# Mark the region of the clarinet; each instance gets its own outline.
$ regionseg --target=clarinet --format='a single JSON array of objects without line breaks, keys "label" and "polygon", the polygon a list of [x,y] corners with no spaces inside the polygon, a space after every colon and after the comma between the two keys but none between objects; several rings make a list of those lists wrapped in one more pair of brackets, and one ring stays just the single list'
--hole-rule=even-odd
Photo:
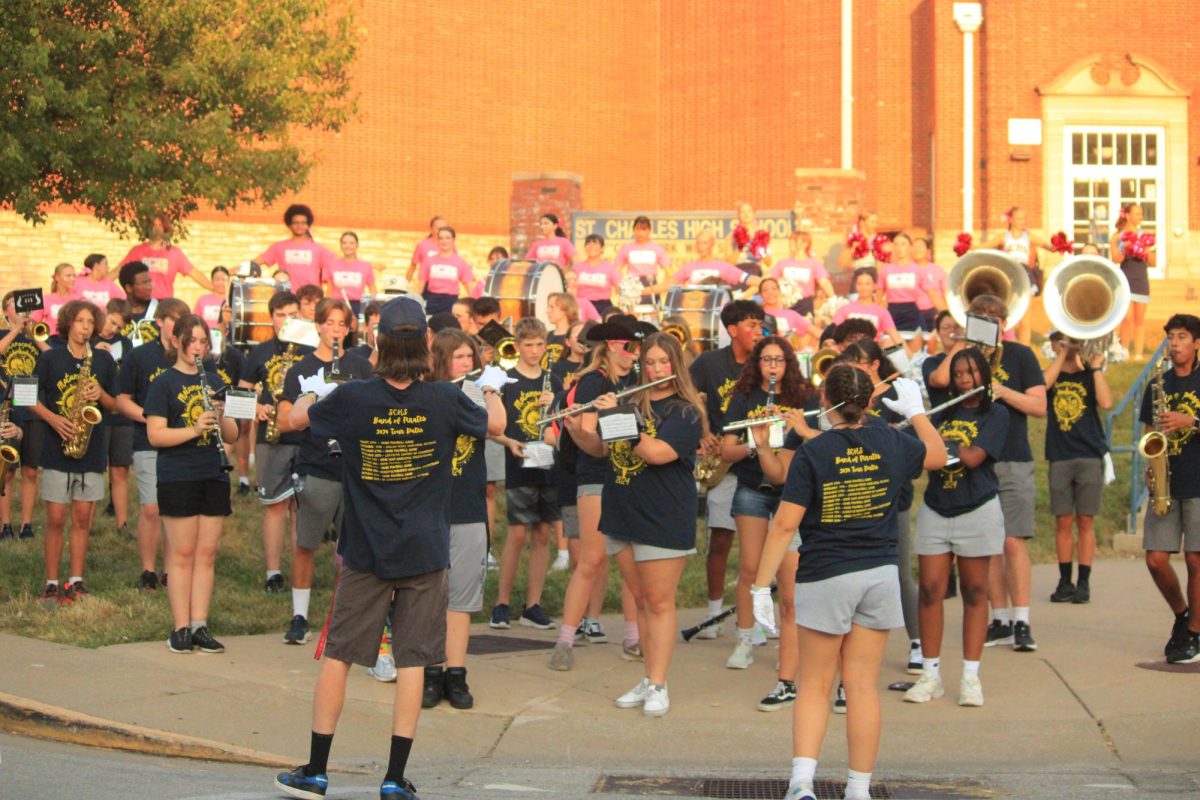
[{"label": "clarinet", "polygon": [[[345,383],[348,377],[340,371],[340,345],[339,341],[335,339],[332,344],[332,355],[330,371],[326,378],[326,382],[331,383]],[[339,443],[336,439],[331,438],[327,440],[327,452],[329,456],[336,458],[342,457],[343,453]]]},{"label": "clarinet", "polygon": [[[198,355],[194,361],[199,375],[204,412],[213,412],[214,410],[211,399],[211,390],[207,380],[202,358]],[[215,438],[215,443],[221,469],[224,474],[232,471],[233,465],[229,460],[222,439],[219,421]]]}]

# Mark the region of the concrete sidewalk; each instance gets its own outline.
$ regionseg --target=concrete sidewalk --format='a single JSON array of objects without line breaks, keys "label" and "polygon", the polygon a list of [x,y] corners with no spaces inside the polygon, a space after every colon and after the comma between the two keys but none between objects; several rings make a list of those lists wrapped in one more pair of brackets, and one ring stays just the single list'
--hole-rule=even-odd
[{"label": "concrete sidewalk", "polygon": [[[1033,630],[1040,650],[1029,654],[998,647],[985,650],[981,675],[987,700],[984,708],[964,709],[955,704],[960,666],[961,603],[949,601],[943,660],[947,697],[924,706],[906,705],[898,692],[883,692],[884,733],[876,775],[986,777],[1011,769],[1052,774],[1059,770],[1106,776],[1200,773],[1200,676],[1139,669],[1135,663],[1160,660],[1172,619],[1139,560],[1097,563],[1090,606],[1054,605],[1047,602],[1058,576],[1053,564],[1034,568]],[[775,685],[775,642],[757,650],[750,670],[730,671],[723,664],[734,643],[728,627],[722,639],[678,644],[670,673],[671,713],[659,720],[614,708],[612,700],[641,678],[641,664],[621,661],[619,644],[578,647],[575,670],[563,674],[547,669],[548,650],[471,657],[468,676],[477,707],[460,712],[443,705],[422,715],[414,764],[423,770],[472,762],[553,767],[607,768],[616,774],[719,774],[724,770],[785,776],[790,759],[791,713],[759,713],[754,704]],[[78,728],[75,741],[88,741],[89,730],[109,731],[94,743],[120,747],[123,735],[139,737],[149,751],[175,755],[196,747],[195,755],[267,764],[303,762],[307,754],[312,692],[317,668],[312,646],[285,647],[279,634],[224,638],[226,655],[173,656],[161,641],[86,650],[0,634],[1,726],[26,732],[39,725],[46,731]],[[387,752],[393,686],[378,683],[356,667],[334,748],[334,768],[378,772]],[[845,721],[833,716],[821,764],[845,769]],[[892,635],[881,684],[903,680],[907,640],[900,631]],[[476,632],[552,641],[555,632],[520,628],[498,633],[480,625]],[[701,618],[699,609],[681,612],[681,628]],[[619,619],[605,619],[607,631],[620,632]],[[68,722],[86,716],[83,727]]]}]

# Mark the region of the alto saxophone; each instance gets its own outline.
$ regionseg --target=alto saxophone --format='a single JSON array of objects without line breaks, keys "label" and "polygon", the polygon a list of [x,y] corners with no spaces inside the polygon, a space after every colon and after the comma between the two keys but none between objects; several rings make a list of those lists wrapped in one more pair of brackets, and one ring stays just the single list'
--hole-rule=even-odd
[{"label": "alto saxophone", "polygon": [[[20,465],[20,451],[9,439],[0,439],[0,496],[5,495],[6,485],[10,471]],[[0,428],[9,423],[10,400],[6,399],[0,405]]]},{"label": "alto saxophone", "polygon": [[[1139,441],[1138,448],[1140,454],[1147,459],[1147,485],[1154,513],[1158,516],[1165,516],[1171,507],[1170,480],[1170,472],[1168,462],[1169,443],[1166,434],[1159,430],[1153,430],[1143,435]],[[1164,385],[1164,361],[1159,361],[1156,365],[1150,386],[1152,411],[1157,426],[1160,419],[1168,410]]]},{"label": "alto saxophone", "polygon": [[74,425],[75,433],[63,442],[64,456],[75,459],[82,459],[88,450],[92,430],[103,418],[98,406],[84,399],[83,394],[84,387],[93,380],[91,371],[93,352],[89,346],[75,381],[71,405],[65,416]]},{"label": "alto saxophone", "polygon": [[274,444],[279,442],[281,432],[278,427],[278,405],[282,395],[287,372],[291,365],[295,347],[294,343],[289,343],[284,355],[284,366],[281,372],[277,385],[270,389],[272,400],[272,404],[269,409],[265,438],[268,443]]}]

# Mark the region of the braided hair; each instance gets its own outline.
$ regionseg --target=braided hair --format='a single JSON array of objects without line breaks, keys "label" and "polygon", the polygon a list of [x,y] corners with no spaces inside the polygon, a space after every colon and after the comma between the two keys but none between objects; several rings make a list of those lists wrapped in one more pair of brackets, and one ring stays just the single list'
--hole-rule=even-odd
[{"label": "braided hair", "polygon": [[860,370],[848,364],[834,364],[827,374],[823,383],[824,396],[830,407],[838,406],[838,413],[846,423],[853,424],[860,422],[871,404],[873,386],[870,377]]},{"label": "braided hair", "polygon": [[992,381],[992,371],[989,361],[978,347],[968,347],[955,354],[951,359],[949,367],[950,377],[949,389],[952,398],[964,393],[957,388],[954,376],[956,365],[961,361],[969,361],[974,365],[980,377],[979,385],[988,387],[986,391],[982,392],[982,399],[979,406],[980,414],[987,414],[993,401],[991,389]]}]

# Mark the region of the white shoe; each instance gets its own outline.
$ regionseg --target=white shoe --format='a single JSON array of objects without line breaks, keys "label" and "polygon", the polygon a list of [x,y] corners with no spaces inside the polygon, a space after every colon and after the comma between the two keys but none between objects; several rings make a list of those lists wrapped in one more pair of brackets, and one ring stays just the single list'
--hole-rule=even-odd
[{"label": "white shoe", "polygon": [[380,682],[386,682],[388,683],[397,681],[397,671],[393,657],[389,654],[378,655],[377,661],[374,667],[368,669],[368,675]]},{"label": "white shoe", "polygon": [[726,667],[730,669],[747,669],[754,661],[752,649],[754,648],[748,641],[739,641],[734,650],[727,660]]},{"label": "white shoe", "polygon": [[566,551],[559,551],[554,561],[551,566],[551,571],[564,571],[568,570],[570,566],[569,553]]},{"label": "white shoe", "polygon": [[916,703],[925,703],[945,695],[944,686],[940,677],[927,672],[922,674],[918,681],[906,691],[903,698],[905,702]]},{"label": "white shoe", "polygon": [[488,551],[486,561],[486,569],[490,571],[498,569],[499,565],[494,557],[491,552]]},{"label": "white shoe", "polygon": [[723,631],[723,623],[716,623],[698,632],[693,638],[696,639],[705,639],[710,640],[715,639],[721,636]]},{"label": "white shoe", "polygon": [[751,639],[752,646],[757,647],[765,645],[767,643],[768,639],[762,627],[756,623],[752,628]]},{"label": "white shoe", "polygon": [[906,667],[906,673],[914,675],[922,675],[923,669],[921,648],[919,642],[911,642]]},{"label": "white shoe", "polygon": [[658,686],[648,684],[648,688],[643,705],[643,714],[648,717],[660,717],[666,714],[669,709],[669,698],[666,685]]},{"label": "white shoe", "polygon": [[960,696],[958,702],[959,706],[981,707],[984,703],[981,681],[977,675],[963,675],[960,684]]},{"label": "white shoe", "polygon": [[651,688],[648,678],[643,678],[636,686],[615,700],[616,707],[621,708],[636,708],[642,706]]}]

